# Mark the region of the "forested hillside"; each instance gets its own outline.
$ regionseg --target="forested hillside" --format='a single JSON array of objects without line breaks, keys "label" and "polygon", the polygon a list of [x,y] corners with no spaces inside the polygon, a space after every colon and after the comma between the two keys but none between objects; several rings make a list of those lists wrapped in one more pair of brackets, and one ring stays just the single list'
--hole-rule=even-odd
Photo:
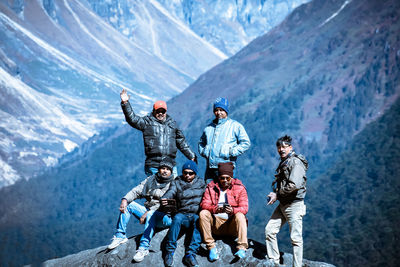
[{"label": "forested hillside", "polygon": [[377,121],[372,123],[353,139],[339,159],[330,170],[310,183],[307,202],[310,210],[305,218],[305,255],[310,258],[317,257],[323,260],[327,260],[339,266],[398,266],[400,231],[398,224],[400,220],[400,163],[398,159],[400,155],[400,101],[397,101],[388,112]]},{"label": "forested hillside", "polygon": [[[119,211],[120,199],[134,186],[144,179],[143,165],[144,161],[141,154],[143,147],[140,135],[127,127],[110,129],[99,136],[95,136],[88,141],[82,149],[72,154],[68,163],[48,172],[44,175],[28,181],[19,181],[14,186],[1,188],[0,199],[0,222],[1,226],[0,237],[0,258],[3,266],[11,266],[42,262],[47,259],[62,256],[93,247],[107,244],[114,233]],[[127,234],[138,233],[143,226],[133,223]]]}]

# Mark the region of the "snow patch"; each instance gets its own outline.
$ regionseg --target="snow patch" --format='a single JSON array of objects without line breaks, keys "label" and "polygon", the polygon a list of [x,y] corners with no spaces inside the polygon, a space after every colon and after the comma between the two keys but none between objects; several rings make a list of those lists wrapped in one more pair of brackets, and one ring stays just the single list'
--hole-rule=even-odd
[{"label": "snow patch", "polygon": [[340,8],[340,9],[327,19],[321,24],[320,25],[319,27],[321,27],[330,21],[338,15],[352,0],[346,0]]},{"label": "snow patch", "polygon": [[18,180],[21,179],[20,175],[8,164],[2,160],[0,158],[0,186],[10,185],[14,183]]},{"label": "snow patch", "polygon": [[38,156],[38,153],[37,152],[27,151],[20,151],[19,154],[18,158],[20,159],[24,157],[30,156],[34,156],[34,157]]},{"label": "snow patch", "polygon": [[58,162],[57,158],[48,156],[48,157],[42,159],[46,165],[46,166],[50,167],[48,166],[53,166],[57,164]]},{"label": "snow patch", "polygon": [[67,152],[71,152],[72,151],[77,147],[78,147],[78,145],[70,140],[66,139],[66,141],[65,139],[63,143],[65,150],[66,148]]}]

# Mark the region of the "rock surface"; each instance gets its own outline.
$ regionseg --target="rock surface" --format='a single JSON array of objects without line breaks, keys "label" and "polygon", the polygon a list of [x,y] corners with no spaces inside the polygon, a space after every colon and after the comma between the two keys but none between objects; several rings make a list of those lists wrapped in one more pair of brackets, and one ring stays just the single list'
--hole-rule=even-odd
[{"label": "rock surface", "polygon": [[[149,255],[140,263],[133,262],[133,258],[140,239],[140,235],[131,237],[128,242],[112,250],[108,250],[106,245],[104,246],[84,251],[61,258],[49,260],[43,263],[43,266],[49,267],[54,266],[123,266],[134,264],[137,266],[163,266],[163,249],[165,244],[166,236],[168,230],[163,230],[155,235],[152,240]],[[209,262],[207,258],[208,254],[204,244],[200,247],[197,257],[197,260],[200,266],[273,266],[265,259],[266,251],[264,245],[254,240],[249,240],[249,248],[247,251],[245,259],[239,259],[232,255],[236,252],[235,245],[235,241],[230,238],[224,238],[217,241],[217,247],[220,252],[220,259],[215,262]],[[184,254],[184,243],[185,235],[178,240],[178,245],[174,257],[174,266],[184,266],[182,262]],[[334,265],[315,261],[303,260],[303,266],[308,267],[334,267]],[[281,266],[292,266],[292,254],[281,252]]]}]

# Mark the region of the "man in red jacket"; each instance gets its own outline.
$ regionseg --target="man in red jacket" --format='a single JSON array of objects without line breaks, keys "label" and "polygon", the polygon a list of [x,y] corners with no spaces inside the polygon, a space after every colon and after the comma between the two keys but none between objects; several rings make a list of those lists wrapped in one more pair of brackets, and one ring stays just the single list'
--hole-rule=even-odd
[{"label": "man in red jacket", "polygon": [[234,255],[240,258],[244,258],[246,254],[246,250],[248,246],[247,237],[247,221],[245,215],[248,211],[248,198],[246,189],[240,180],[233,178],[233,172],[234,166],[232,162],[218,163],[218,182],[211,181],[207,186],[200,205],[201,209],[199,221],[200,231],[209,250],[209,261],[216,261],[219,257],[218,251],[212,234],[221,235],[229,235],[237,237],[237,251]]}]

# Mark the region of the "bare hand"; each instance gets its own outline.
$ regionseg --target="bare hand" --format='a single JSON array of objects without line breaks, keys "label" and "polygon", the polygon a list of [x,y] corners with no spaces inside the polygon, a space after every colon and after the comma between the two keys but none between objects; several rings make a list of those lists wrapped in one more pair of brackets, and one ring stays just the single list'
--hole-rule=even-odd
[{"label": "bare hand", "polygon": [[122,199],[121,202],[120,206],[119,208],[120,212],[125,213],[126,209],[126,208],[128,204],[126,199]]},{"label": "bare hand", "polygon": [[270,198],[268,203],[266,204],[269,205],[270,205],[276,202],[277,198],[277,197],[276,193],[272,192],[271,191],[268,195],[269,199]]},{"label": "bare hand", "polygon": [[225,206],[224,205],[224,209],[225,213],[230,214],[234,213],[233,212],[233,208],[229,205]]},{"label": "bare hand", "polygon": [[144,224],[145,223],[148,211],[147,211],[141,216],[140,220],[140,224]]},{"label": "bare hand", "polygon": [[130,98],[130,94],[129,96],[126,89],[123,89],[120,94],[120,97],[122,102],[127,102]]}]

